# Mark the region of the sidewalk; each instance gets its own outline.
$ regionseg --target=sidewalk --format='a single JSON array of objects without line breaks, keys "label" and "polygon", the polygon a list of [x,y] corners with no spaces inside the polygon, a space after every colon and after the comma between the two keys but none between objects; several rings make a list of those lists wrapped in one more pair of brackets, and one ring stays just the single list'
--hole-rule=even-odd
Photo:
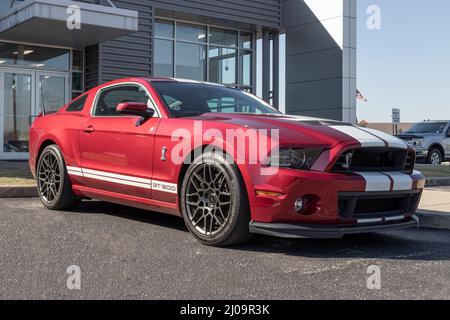
[{"label": "sidewalk", "polygon": [[430,211],[446,213],[450,214],[450,187],[435,187],[433,188],[429,188],[425,189],[420,206],[420,211]]},{"label": "sidewalk", "polygon": [[430,228],[446,229],[450,230],[450,187],[437,187],[433,188],[428,188],[424,191],[417,215],[419,218],[421,227]]},{"label": "sidewalk", "polygon": [[36,197],[37,193],[35,185],[36,185],[35,181],[31,174],[30,170],[26,161],[0,161],[0,198],[27,197]]}]

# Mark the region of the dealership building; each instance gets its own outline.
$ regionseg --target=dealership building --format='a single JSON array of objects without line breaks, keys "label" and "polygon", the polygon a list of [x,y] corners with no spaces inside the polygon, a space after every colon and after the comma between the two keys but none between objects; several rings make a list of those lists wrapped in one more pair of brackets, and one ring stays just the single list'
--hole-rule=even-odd
[{"label": "dealership building", "polygon": [[60,0],[0,0],[0,147],[0,160],[13,160],[28,159],[28,125],[41,110],[54,111],[84,91],[102,83],[129,76],[166,76],[225,84],[257,94],[288,114],[311,116],[356,122],[356,0],[86,0],[82,1]]}]

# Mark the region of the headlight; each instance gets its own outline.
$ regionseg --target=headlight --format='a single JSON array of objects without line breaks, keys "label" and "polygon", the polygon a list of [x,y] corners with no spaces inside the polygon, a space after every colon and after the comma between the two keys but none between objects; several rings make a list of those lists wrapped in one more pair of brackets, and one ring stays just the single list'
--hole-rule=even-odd
[{"label": "headlight", "polygon": [[414,147],[420,147],[424,146],[425,140],[423,139],[413,139],[415,140],[411,140],[410,144]]},{"label": "headlight", "polygon": [[322,150],[320,149],[309,149],[292,148],[288,149],[280,149],[277,154],[272,154],[269,160],[269,166],[278,166],[282,168],[287,168],[298,169],[309,170],[317,159],[320,154]]}]

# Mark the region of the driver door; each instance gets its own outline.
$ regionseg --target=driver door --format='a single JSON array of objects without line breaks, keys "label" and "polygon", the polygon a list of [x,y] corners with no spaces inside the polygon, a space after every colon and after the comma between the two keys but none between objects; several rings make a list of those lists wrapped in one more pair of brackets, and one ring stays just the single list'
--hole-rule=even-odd
[{"label": "driver door", "polygon": [[[82,152],[82,165],[86,186],[100,190],[132,196],[151,198],[151,182],[153,166],[153,153],[155,138],[155,133],[160,121],[159,114],[148,91],[142,84],[121,84],[107,87],[99,90],[94,101],[90,116],[82,128],[80,135],[80,148]],[[147,103],[150,108],[155,108],[155,115],[139,126],[140,117],[132,116],[122,116],[116,111],[117,105],[124,102],[136,102]]]}]

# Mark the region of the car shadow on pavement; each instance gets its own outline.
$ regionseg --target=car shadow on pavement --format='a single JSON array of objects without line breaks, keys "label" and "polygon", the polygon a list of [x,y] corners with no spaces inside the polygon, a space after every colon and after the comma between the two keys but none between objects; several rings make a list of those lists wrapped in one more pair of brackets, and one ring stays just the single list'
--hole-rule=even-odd
[{"label": "car shadow on pavement", "polygon": [[[387,259],[428,261],[437,260],[441,261],[450,260],[450,231],[425,229],[407,229],[376,233],[345,236],[343,239],[285,239],[256,235],[246,244],[225,248],[211,248],[211,250],[234,250],[267,254],[279,254],[310,258],[322,258]],[[188,231],[182,218],[174,216],[98,201],[84,201],[74,212],[78,214],[104,214],[170,229],[185,233],[185,237],[192,237]]]},{"label": "car shadow on pavement", "polygon": [[387,232],[352,235],[347,236],[341,239],[282,239],[263,236],[256,236],[248,243],[232,249],[236,250],[240,250],[264,253],[275,253],[293,256],[312,258],[328,258],[333,259],[337,258],[370,259],[416,260],[421,261],[443,261],[450,260],[450,231],[423,229],[406,229],[402,230],[395,230]]},{"label": "car shadow on pavement", "polygon": [[125,219],[174,229],[188,233],[187,229],[182,218],[166,214],[144,210],[139,209],[106,202],[98,201],[92,200],[94,201],[84,201],[75,209],[71,211],[78,214],[102,214],[109,215]]}]

